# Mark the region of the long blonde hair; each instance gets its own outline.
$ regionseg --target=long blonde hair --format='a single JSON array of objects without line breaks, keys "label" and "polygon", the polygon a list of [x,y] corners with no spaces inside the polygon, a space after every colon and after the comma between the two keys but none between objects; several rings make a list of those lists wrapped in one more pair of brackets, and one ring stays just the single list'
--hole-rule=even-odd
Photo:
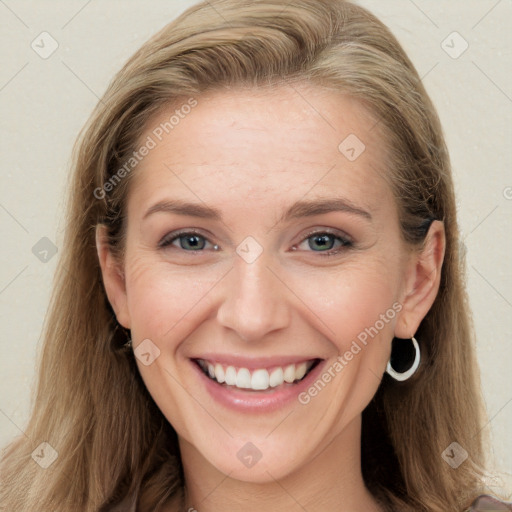
[{"label": "long blonde hair", "polygon": [[[422,363],[415,377],[402,384],[385,377],[372,401],[363,414],[362,443],[362,472],[369,490],[394,510],[441,512],[464,509],[479,492],[480,469],[483,465],[481,434],[483,407],[474,355],[474,334],[465,288],[465,265],[459,250],[459,235],[449,158],[438,117],[413,65],[391,32],[367,10],[343,0],[295,0],[284,7],[280,0],[213,0],[194,6],[144,44],[114,78],[79,137],[74,150],[66,231],[47,319],[32,413],[24,435],[6,447],[1,467],[0,507],[10,512],[114,510],[116,505],[125,510],[153,511],[166,504],[179,503],[184,484],[176,433],[152,400],[138,372],[132,350],[121,346],[126,341],[105,295],[95,244],[95,226],[100,222],[108,225],[111,246],[122,254],[126,199],[133,170],[106,193],[100,192],[132,155],[151,116],[166,105],[197,97],[208,89],[245,85],[260,86],[298,80],[333,88],[363,102],[378,118],[392,154],[387,176],[398,206],[403,239],[414,248],[420,248],[432,218],[444,221],[447,243],[438,296],[415,335],[422,344]],[[469,453],[469,459],[454,471],[440,455],[454,441]],[[31,454],[41,442],[48,442],[59,455],[46,470],[32,460]]]}]

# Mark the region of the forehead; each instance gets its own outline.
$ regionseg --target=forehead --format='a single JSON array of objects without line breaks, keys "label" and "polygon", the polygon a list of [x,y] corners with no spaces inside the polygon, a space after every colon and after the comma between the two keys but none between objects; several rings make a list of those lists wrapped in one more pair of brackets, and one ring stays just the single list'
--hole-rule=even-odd
[{"label": "forehead", "polygon": [[391,199],[387,184],[383,177],[386,171],[387,149],[376,119],[361,103],[352,98],[329,89],[303,84],[286,84],[271,88],[242,88],[212,92],[195,97],[192,102],[185,98],[158,112],[148,123],[140,144],[152,139],[152,148],[137,166],[131,192],[139,204],[164,199],[166,195],[187,194],[191,200],[195,195],[216,206],[234,198],[245,197],[247,207],[266,201],[282,202],[284,198],[298,199],[306,194],[311,197],[338,193],[374,210],[387,198]]}]

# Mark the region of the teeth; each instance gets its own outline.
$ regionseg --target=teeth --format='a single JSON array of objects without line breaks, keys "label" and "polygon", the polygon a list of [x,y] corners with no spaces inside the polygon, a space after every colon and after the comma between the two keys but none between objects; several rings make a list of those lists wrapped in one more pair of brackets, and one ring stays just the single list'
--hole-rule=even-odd
[{"label": "teeth", "polygon": [[236,385],[237,375],[236,369],[232,366],[228,366],[225,373],[225,381],[227,385]]},{"label": "teeth", "polygon": [[225,380],[225,373],[223,367],[219,364],[217,363],[214,368],[215,376],[215,377],[219,383],[223,383]]},{"label": "teeth", "polygon": [[295,365],[291,365],[287,366],[284,370],[284,381],[288,383],[292,383],[295,379]]},{"label": "teeth", "polygon": [[236,383],[236,387],[244,389],[252,387],[251,386],[251,375],[249,370],[245,368],[240,368],[237,374]]},{"label": "teeth", "polygon": [[258,369],[252,374],[251,381],[251,388],[257,390],[266,390],[269,386],[269,375],[267,370],[263,369]]},{"label": "teeth", "polygon": [[306,363],[302,363],[298,365],[297,366],[295,370],[295,378],[298,379],[302,379],[305,375],[307,372],[307,365]]},{"label": "teeth", "polygon": [[220,383],[225,383],[230,386],[234,386],[241,389],[264,390],[282,385],[284,383],[291,383],[301,380],[312,367],[315,361],[303,362],[297,365],[291,364],[285,367],[276,367],[270,373],[265,369],[259,369],[255,370],[251,373],[247,368],[239,368],[238,370],[233,366],[229,366],[225,367],[219,363],[213,364],[203,360],[198,360],[199,364],[208,376]]},{"label": "teeth", "polygon": [[283,384],[284,380],[283,369],[281,368],[277,368],[271,372],[269,379],[269,383],[271,387],[275,387],[280,385]]}]

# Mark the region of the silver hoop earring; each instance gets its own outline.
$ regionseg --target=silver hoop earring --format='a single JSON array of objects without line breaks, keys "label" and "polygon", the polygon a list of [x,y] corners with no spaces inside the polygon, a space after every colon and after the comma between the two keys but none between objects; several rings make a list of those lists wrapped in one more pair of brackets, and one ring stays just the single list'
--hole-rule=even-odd
[{"label": "silver hoop earring", "polygon": [[416,339],[413,336],[411,339],[414,350],[415,351],[414,358],[412,365],[407,370],[403,371],[398,371],[393,367],[391,363],[392,359],[395,359],[392,354],[387,364],[386,372],[394,379],[398,381],[404,381],[408,379],[415,373],[419,366],[420,360],[420,350],[419,345]]}]

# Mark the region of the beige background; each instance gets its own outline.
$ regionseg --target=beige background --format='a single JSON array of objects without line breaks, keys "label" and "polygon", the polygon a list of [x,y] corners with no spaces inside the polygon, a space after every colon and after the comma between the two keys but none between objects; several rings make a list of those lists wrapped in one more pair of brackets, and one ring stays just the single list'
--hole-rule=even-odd
[{"label": "beige background", "polygon": [[[0,0],[0,35],[2,50],[0,70],[0,149],[1,159],[0,222],[2,237],[0,256],[0,311],[3,328],[0,340],[0,446],[23,431],[28,415],[41,329],[48,302],[52,279],[58,257],[48,252],[44,263],[34,253],[59,245],[61,240],[67,171],[73,140],[111,79],[127,58],[149,37],[193,2],[182,0],[155,0],[148,2],[101,0],[30,1]],[[369,8],[389,26],[408,52],[438,109],[450,149],[457,190],[460,222],[467,250],[469,291],[477,330],[479,359],[492,436],[493,477],[501,470],[512,475],[512,355],[510,321],[512,317],[512,153],[511,144],[512,92],[510,74],[512,67],[512,3],[508,0],[395,0],[391,1],[365,0],[359,3]],[[52,50],[51,44],[59,45],[49,57],[43,53]],[[490,478],[490,490],[501,485]]]}]

